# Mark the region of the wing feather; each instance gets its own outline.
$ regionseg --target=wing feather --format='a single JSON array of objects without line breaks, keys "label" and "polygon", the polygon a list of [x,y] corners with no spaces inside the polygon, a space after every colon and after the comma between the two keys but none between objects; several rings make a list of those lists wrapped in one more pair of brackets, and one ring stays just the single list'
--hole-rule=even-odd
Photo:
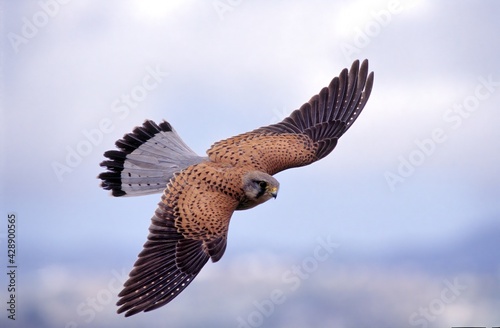
[{"label": "wing feather", "polygon": [[341,71],[338,77],[333,78],[328,87],[323,89],[309,101],[293,112],[281,122],[271,125],[215,143],[206,153],[212,161],[227,163],[236,166],[246,165],[251,162],[256,168],[268,173],[273,174],[286,169],[310,164],[328,155],[335,147],[339,138],[345,133],[357,118],[363,109],[370,95],[373,84],[373,72],[368,75],[368,61],[364,60],[360,67],[359,61],[355,61],[349,70],[345,69]]},{"label": "wing feather", "polygon": [[190,167],[176,175],[170,182],[167,187],[152,219],[148,238],[120,294],[118,313],[126,312],[125,317],[144,311],[150,311],[166,304],[173,299],[192,282],[210,258],[214,263],[221,258],[226,247],[229,222],[231,216],[237,205],[238,201],[228,195],[228,191],[216,189],[220,186],[213,181],[220,181],[221,177],[214,173],[222,174],[208,164],[198,164]]}]

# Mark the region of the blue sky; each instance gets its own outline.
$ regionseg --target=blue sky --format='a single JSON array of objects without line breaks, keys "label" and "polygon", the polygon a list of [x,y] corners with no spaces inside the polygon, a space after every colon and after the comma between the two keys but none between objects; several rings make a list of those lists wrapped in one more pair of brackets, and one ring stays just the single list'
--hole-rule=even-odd
[{"label": "blue sky", "polygon": [[[341,247],[295,290],[268,316],[254,316],[256,326],[292,327],[286,318],[291,313],[345,327],[364,324],[352,308],[361,308],[367,321],[391,326],[424,326],[415,311],[433,302],[453,279],[462,279],[469,288],[442,309],[437,307],[435,319],[425,318],[426,326],[499,325],[500,317],[492,310],[500,304],[500,266],[489,241],[499,229],[500,160],[499,133],[500,70],[497,39],[499,6],[496,2],[364,1],[140,1],[41,1],[2,1],[1,98],[2,150],[2,213],[16,213],[18,220],[20,294],[19,315],[27,326],[36,320],[43,326],[133,326],[139,323],[171,322],[180,327],[196,326],[199,321],[215,326],[238,326],[237,318],[251,319],[255,301],[266,299],[282,283],[282,277],[290,267],[309,258],[319,239],[329,236]],[[191,148],[201,155],[215,141],[281,120],[311,97],[354,60],[367,58],[375,75],[374,89],[365,110],[331,155],[314,165],[277,174],[281,187],[278,199],[232,217],[227,253],[219,264],[208,265],[179,299],[154,312],[125,319],[115,314],[115,280],[127,273],[145,241],[149,222],[160,196],[114,199],[98,186],[103,152],[114,148],[114,142],[146,119],[168,120]],[[99,294],[102,308],[93,316],[80,305]],[[214,310],[216,295],[221,296],[225,311]],[[207,308],[194,315],[188,311],[193,303]],[[0,235],[5,251],[5,218]],[[313,312],[306,306],[308,300],[318,305]],[[227,283],[225,292],[212,286]],[[301,326],[314,326],[314,321],[304,321]],[[393,294],[384,292],[394,282]]]}]

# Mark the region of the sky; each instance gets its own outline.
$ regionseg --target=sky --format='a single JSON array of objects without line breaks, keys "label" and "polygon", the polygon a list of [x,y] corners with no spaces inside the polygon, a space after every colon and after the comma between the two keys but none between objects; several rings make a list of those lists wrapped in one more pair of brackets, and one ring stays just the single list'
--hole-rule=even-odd
[{"label": "sky", "polygon": [[[0,318],[1,327],[133,327],[139,325],[189,327],[294,327],[338,326],[435,327],[500,325],[500,264],[498,253],[500,228],[500,112],[500,77],[497,2],[403,0],[379,1],[275,1],[213,0],[161,1],[157,0],[95,1],[62,0],[12,1],[0,1],[1,47],[0,55],[1,192],[0,255],[2,270],[8,273],[9,218],[15,217],[16,240],[16,320],[9,319],[6,310]],[[104,152],[114,148],[114,142],[147,119],[168,121],[192,149],[202,156],[213,142],[282,120],[318,92],[356,59],[367,59],[375,77],[373,91],[364,111],[328,157],[310,166],[284,171],[275,176],[280,182],[280,197],[256,208],[233,214],[226,253],[220,262],[207,265],[193,283],[180,296],[162,309],[128,318],[115,314],[117,295],[145,241],[151,217],[161,196],[114,198],[100,188],[97,177]],[[2,274],[0,293],[4,305],[9,298],[9,274]]]}]

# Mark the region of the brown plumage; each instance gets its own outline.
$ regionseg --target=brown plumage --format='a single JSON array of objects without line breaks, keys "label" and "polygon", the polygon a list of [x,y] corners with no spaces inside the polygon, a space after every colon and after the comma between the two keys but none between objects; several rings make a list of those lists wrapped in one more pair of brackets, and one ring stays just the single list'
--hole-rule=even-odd
[{"label": "brown plumage", "polygon": [[368,63],[366,59],[360,66],[358,61],[354,62],[350,70],[345,69],[326,88],[280,123],[267,126],[215,143],[207,152],[208,157],[199,157],[186,146],[167,121],[158,125],[149,120],[116,143],[120,151],[106,151],[105,156],[109,159],[100,164],[109,170],[99,175],[104,189],[112,190],[113,196],[139,195],[163,191],[162,197],[151,223],[149,236],[121,293],[118,313],[126,312],[126,316],[155,309],[168,303],[180,293],[196,276],[210,258],[215,263],[221,258],[225,250],[230,219],[234,211],[254,207],[277,195],[279,183],[272,175],[286,169],[310,164],[326,156],[335,148],[337,141],[347,130],[357,118],[368,100],[373,85],[373,72],[368,75]]}]

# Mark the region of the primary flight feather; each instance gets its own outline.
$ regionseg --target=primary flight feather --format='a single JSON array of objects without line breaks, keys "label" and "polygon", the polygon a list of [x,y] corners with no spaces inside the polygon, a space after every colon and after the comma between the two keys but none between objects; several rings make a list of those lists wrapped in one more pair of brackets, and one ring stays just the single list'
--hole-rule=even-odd
[{"label": "primary flight feather", "polygon": [[368,75],[368,61],[355,61],[349,70],[345,69],[326,87],[281,122],[217,142],[207,152],[207,157],[197,156],[182,140],[166,120],[159,124],[149,120],[116,142],[118,149],[105,152],[107,159],[100,164],[108,170],[99,175],[103,189],[111,190],[113,196],[132,196],[163,192],[161,200],[151,220],[148,238],[119,296],[118,313],[126,312],[126,316],[155,309],[168,303],[187,287],[209,260],[216,262],[224,255],[230,218],[235,210],[249,209],[277,196],[280,183],[272,176],[283,170],[310,164],[328,155],[335,147],[339,138],[350,128],[363,109],[371,93],[373,82],[373,71]]}]

